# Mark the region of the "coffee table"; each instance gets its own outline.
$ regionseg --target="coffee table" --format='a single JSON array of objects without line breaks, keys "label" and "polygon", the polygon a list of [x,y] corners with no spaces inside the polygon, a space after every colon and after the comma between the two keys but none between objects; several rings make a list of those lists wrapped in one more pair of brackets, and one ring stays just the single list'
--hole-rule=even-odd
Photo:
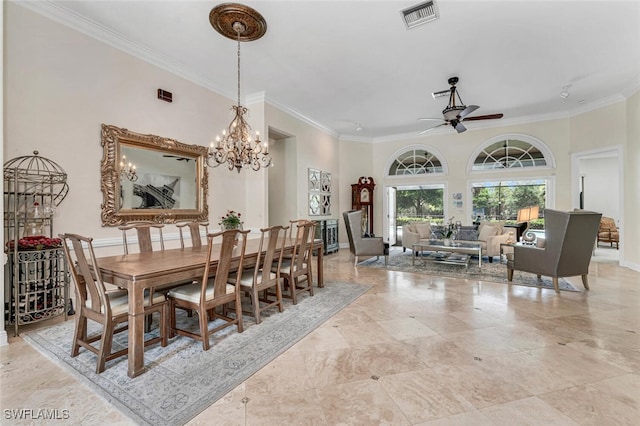
[{"label": "coffee table", "polygon": [[[480,243],[456,243],[452,245],[445,245],[442,240],[433,240],[414,243],[412,247],[414,255],[412,258],[412,265],[415,265],[415,256],[425,250],[442,254],[434,256],[431,260],[439,263],[458,264],[468,267],[469,262],[472,255],[478,256],[478,267],[482,268],[482,251]],[[424,262],[426,261],[425,257],[421,256]]]}]

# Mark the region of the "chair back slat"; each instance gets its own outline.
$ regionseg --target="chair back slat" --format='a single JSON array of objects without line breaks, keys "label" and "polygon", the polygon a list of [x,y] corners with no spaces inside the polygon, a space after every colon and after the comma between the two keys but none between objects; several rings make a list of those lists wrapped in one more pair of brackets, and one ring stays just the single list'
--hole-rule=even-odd
[{"label": "chair back slat", "polygon": [[[254,268],[254,283],[258,281],[258,275],[262,273],[261,282],[265,283],[271,280],[272,264],[279,271],[282,261],[284,249],[285,238],[280,238],[286,234],[288,227],[284,227],[279,225],[261,229],[261,236],[258,255],[256,264]],[[266,249],[264,246],[266,239]]]},{"label": "chair back slat", "polygon": [[191,241],[191,246],[197,248],[202,247],[202,240],[200,232],[200,228],[205,228],[205,234],[208,234],[208,222],[199,222],[193,221],[191,222],[180,223],[176,225],[178,227],[180,235],[181,248],[185,248],[184,228],[188,228]]},{"label": "chair back slat", "polygon": [[[250,231],[249,230],[243,231],[236,229],[231,229],[207,235],[208,246],[207,251],[207,258],[210,260],[206,263],[201,284],[201,290],[200,301],[203,305],[206,300],[206,294],[209,278],[214,274],[213,283],[213,298],[222,296],[226,294],[227,284],[232,274],[236,275],[235,279],[238,280],[242,269],[246,247],[247,235]],[[210,267],[212,257],[214,253],[218,253],[218,262],[215,272],[211,272]],[[232,262],[232,257],[240,256],[238,263]],[[214,247],[217,241],[221,241],[219,244]],[[236,235],[238,237],[236,245]]]},{"label": "chair back slat", "polygon": [[293,262],[294,260],[295,269],[303,269],[306,262],[308,264],[309,256],[313,249],[313,242],[315,227],[315,223],[311,221],[306,221],[298,225],[296,240],[296,245],[294,248]]},{"label": "chair back slat", "polygon": [[[64,241],[63,245],[78,297],[78,303],[79,307],[86,307],[91,310],[102,315],[110,315],[110,306],[106,300],[106,290],[95,256],[92,244],[92,238],[82,236],[75,234],[62,234],[58,236]],[[91,306],[86,306],[87,296],[91,301]],[[69,248],[69,242],[73,248],[73,252]]]},{"label": "chair back slat", "polygon": [[157,229],[157,233],[159,238],[160,250],[164,252],[164,247],[163,232],[164,224],[150,223],[135,223],[121,226],[117,228],[122,231],[124,254],[128,254],[129,244],[127,237],[127,231],[135,230],[140,254],[154,251],[152,239],[152,229]]}]

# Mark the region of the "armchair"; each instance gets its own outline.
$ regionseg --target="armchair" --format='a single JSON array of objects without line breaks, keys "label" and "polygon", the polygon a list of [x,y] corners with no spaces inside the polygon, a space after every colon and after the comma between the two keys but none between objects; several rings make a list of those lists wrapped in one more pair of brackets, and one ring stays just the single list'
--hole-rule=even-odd
[{"label": "armchair", "polygon": [[343,215],[349,241],[350,251],[355,258],[355,265],[357,265],[359,256],[366,256],[368,257],[375,256],[379,257],[381,255],[385,256],[385,266],[388,261],[389,247],[388,243],[384,243],[382,237],[363,237],[362,226],[362,210],[355,210],[353,211],[343,212]]},{"label": "armchair", "polygon": [[507,262],[507,275],[508,281],[512,281],[514,269],[537,274],[538,278],[543,275],[552,277],[555,291],[559,292],[558,281],[559,277],[575,276],[580,275],[585,289],[589,289],[587,276],[594,243],[597,235],[601,214],[593,212],[578,210],[567,212],[545,209],[545,239],[544,247],[517,245],[513,248],[513,255]]},{"label": "armchair", "polygon": [[619,231],[613,218],[603,216],[600,220],[597,241],[599,244],[601,242],[610,243],[612,248],[615,242],[616,249],[619,249]]}]

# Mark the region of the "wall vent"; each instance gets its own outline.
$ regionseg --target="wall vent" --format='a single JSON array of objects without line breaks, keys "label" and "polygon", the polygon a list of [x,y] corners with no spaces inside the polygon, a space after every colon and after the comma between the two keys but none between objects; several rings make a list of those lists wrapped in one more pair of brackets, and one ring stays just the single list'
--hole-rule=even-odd
[{"label": "wall vent", "polygon": [[435,2],[432,0],[430,1],[424,2],[401,10],[401,14],[404,22],[408,30],[409,29],[434,20],[438,18]]}]

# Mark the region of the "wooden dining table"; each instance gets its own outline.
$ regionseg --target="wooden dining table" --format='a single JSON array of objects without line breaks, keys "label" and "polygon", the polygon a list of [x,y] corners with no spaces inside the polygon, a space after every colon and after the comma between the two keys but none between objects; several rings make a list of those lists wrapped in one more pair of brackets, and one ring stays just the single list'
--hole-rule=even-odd
[{"label": "wooden dining table", "polygon": [[[145,289],[157,290],[174,286],[181,283],[187,283],[195,279],[202,279],[207,255],[207,245],[199,248],[191,247],[178,249],[102,257],[96,259],[104,281],[128,290],[129,311],[128,316],[128,376],[132,378],[144,373],[144,330],[145,326],[144,303]],[[322,240],[314,240],[314,251],[316,255],[317,285],[323,288],[323,251]],[[244,266],[255,264],[259,249],[259,239],[248,239],[245,252]],[[219,250],[214,246],[210,265],[214,271],[219,257]],[[296,243],[295,239],[287,238],[284,244],[284,252],[291,251]],[[239,261],[239,251],[232,261]]]}]

